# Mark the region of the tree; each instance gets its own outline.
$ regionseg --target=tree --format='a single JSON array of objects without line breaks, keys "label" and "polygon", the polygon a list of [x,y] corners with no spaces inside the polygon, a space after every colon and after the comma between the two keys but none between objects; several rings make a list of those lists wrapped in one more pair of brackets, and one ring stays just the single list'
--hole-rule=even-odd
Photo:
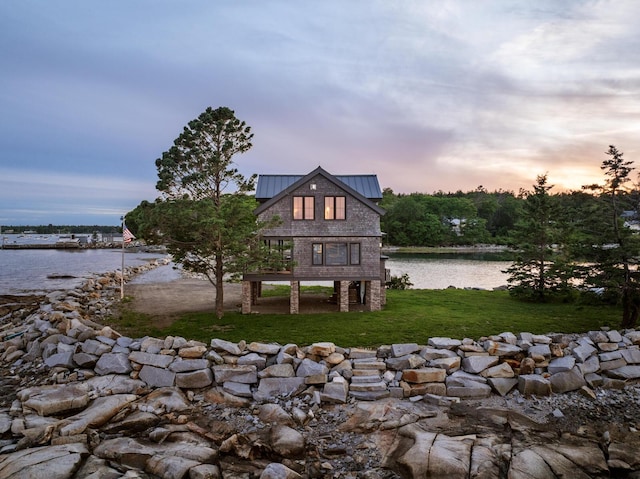
[{"label": "tree", "polygon": [[523,207],[523,215],[517,224],[513,235],[515,248],[518,252],[518,256],[511,267],[506,270],[509,275],[508,281],[510,285],[509,290],[515,296],[524,297],[538,301],[544,301],[550,293],[556,294],[569,291],[568,278],[565,266],[559,254],[560,249],[558,243],[560,232],[559,217],[556,198],[548,193],[554,186],[547,183],[547,174],[538,176],[532,191],[523,191],[522,195],[525,199]]},{"label": "tree", "polygon": [[155,187],[163,194],[150,209],[148,204],[143,205],[152,219],[147,221],[146,233],[163,241],[176,261],[187,270],[205,275],[215,287],[215,308],[218,319],[224,315],[223,305],[224,297],[223,282],[227,277],[240,274],[252,263],[259,260],[261,251],[258,234],[260,227],[253,213],[256,202],[246,194],[253,190],[256,176],[245,178],[234,166],[233,159],[235,155],[243,153],[250,149],[253,135],[249,126],[235,117],[234,112],[225,106],[215,109],[209,107],[197,118],[188,123],[171,148],[156,160],[159,181]]},{"label": "tree", "polygon": [[600,200],[592,211],[588,218],[589,243],[585,249],[586,255],[594,264],[585,271],[583,276],[586,287],[601,288],[620,299],[623,310],[621,328],[635,328],[640,311],[640,286],[637,259],[640,254],[640,242],[638,236],[625,225],[622,213],[628,209],[635,209],[627,184],[629,183],[633,162],[624,160],[623,153],[611,144],[606,154],[610,157],[603,160],[601,167],[605,175],[604,185],[590,185],[583,188],[598,192]]}]

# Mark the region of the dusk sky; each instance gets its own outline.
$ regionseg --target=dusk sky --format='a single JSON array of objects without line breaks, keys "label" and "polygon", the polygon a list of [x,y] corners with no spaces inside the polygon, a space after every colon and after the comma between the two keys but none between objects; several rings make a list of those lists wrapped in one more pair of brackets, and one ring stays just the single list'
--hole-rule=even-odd
[{"label": "dusk sky", "polygon": [[604,180],[600,166],[611,143],[640,166],[640,0],[583,1],[531,0],[356,1],[69,0],[0,1],[0,225],[81,224],[113,225],[142,201],[157,198],[155,159],[170,147],[185,125],[208,107],[228,106],[253,129],[253,149],[234,159],[241,173],[305,174],[319,166],[334,174],[377,174],[381,186],[399,193],[472,190],[481,185],[491,191],[531,189],[537,175],[547,173],[554,192]]}]

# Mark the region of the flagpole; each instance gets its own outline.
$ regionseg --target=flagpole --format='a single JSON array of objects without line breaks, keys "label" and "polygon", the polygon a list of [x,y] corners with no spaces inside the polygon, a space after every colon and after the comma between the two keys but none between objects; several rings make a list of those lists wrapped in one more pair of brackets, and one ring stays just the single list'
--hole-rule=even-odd
[{"label": "flagpole", "polygon": [[122,238],[122,254],[121,275],[121,293],[120,291],[121,301],[124,297],[124,260],[125,244],[124,223],[124,216],[121,216]]}]

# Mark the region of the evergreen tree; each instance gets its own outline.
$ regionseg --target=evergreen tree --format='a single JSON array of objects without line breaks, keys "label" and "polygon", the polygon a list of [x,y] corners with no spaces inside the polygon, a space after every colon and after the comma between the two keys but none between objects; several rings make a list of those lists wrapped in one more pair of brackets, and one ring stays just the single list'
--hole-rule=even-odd
[{"label": "evergreen tree", "polygon": [[[159,180],[156,187],[163,195],[151,208],[149,204],[140,205],[148,212],[146,233],[167,245],[176,262],[181,263],[186,270],[202,274],[216,287],[215,305],[218,318],[223,317],[223,280],[240,274],[252,265],[260,262],[263,251],[260,246],[258,233],[261,226],[257,222],[252,210],[258,205],[247,193],[254,189],[255,175],[247,179],[234,166],[233,159],[235,155],[248,151],[251,147],[252,134],[249,126],[235,117],[234,112],[225,106],[217,109],[208,108],[196,119],[188,123],[171,148],[156,160]],[[141,215],[134,215],[138,221]]]},{"label": "evergreen tree", "polygon": [[640,254],[640,238],[625,223],[623,216],[624,211],[633,211],[637,209],[628,186],[634,162],[624,160],[623,153],[611,144],[606,154],[610,157],[604,160],[601,167],[605,175],[604,185],[592,185],[584,187],[598,193],[599,202],[594,202],[585,223],[589,234],[583,251],[585,256],[590,262],[589,266],[584,268],[582,278],[586,287],[602,290],[608,296],[619,300],[623,306],[622,328],[632,328],[636,325],[640,311],[640,285],[638,269],[638,258]]},{"label": "evergreen tree", "polygon": [[513,295],[537,301],[544,301],[551,295],[566,294],[570,290],[566,262],[562,260],[561,248],[558,242],[561,237],[561,227],[557,200],[549,192],[554,186],[547,183],[547,175],[539,175],[532,191],[523,191],[524,203],[522,216],[516,227],[513,237],[514,242],[513,246],[518,251],[518,255],[512,266],[507,269],[509,289]]}]

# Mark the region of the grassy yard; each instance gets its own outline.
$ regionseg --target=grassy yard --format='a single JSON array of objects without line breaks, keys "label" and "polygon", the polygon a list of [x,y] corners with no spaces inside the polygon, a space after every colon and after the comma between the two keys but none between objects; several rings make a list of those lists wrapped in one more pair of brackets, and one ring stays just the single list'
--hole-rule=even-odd
[{"label": "grassy yard", "polygon": [[119,318],[113,318],[112,326],[124,334],[134,337],[149,335],[157,337],[172,335],[209,342],[213,337],[237,342],[241,340],[303,345],[321,341],[329,341],[343,347],[365,346],[411,342],[426,344],[429,337],[474,338],[509,331],[516,333],[584,332],[606,326],[616,328],[621,319],[621,310],[617,307],[574,304],[541,304],[521,302],[511,298],[506,291],[482,291],[447,289],[443,290],[388,290],[387,304],[383,311],[362,313],[358,312],[289,315],[285,314],[260,314],[244,315],[234,312],[227,312],[222,320],[217,320],[213,313],[187,314],[167,328],[160,330],[154,327],[152,318],[127,310],[125,302]]}]

